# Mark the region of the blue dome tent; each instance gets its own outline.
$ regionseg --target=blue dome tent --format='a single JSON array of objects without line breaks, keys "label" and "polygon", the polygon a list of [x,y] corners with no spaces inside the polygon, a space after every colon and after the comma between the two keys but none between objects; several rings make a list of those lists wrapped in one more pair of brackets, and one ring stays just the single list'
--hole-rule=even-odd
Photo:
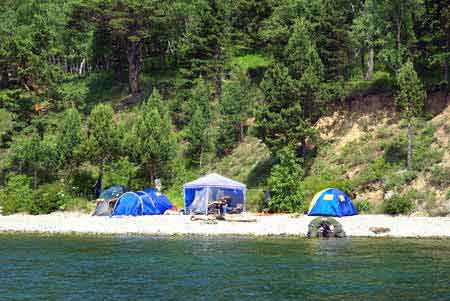
[{"label": "blue dome tent", "polygon": [[345,193],[335,188],[328,188],[317,193],[312,200],[308,211],[308,215],[313,216],[332,216],[339,217],[357,215],[357,211],[350,199]]},{"label": "blue dome tent", "polygon": [[118,197],[125,192],[125,190],[122,186],[118,185],[113,185],[108,188],[102,191],[99,197],[99,198],[107,201]]},{"label": "blue dome tent", "polygon": [[183,186],[184,190],[185,212],[187,213],[191,212],[198,213],[207,213],[209,203],[216,201],[223,197],[227,197],[230,199],[230,203],[226,210],[233,212],[241,212],[245,210],[245,205],[246,185],[215,173],[213,173],[202,177],[194,181],[187,183]]},{"label": "blue dome tent", "polygon": [[160,205],[151,195],[146,192],[142,191],[136,192],[128,192],[122,195],[117,202],[115,207],[112,213],[112,216],[129,216],[152,215],[159,215],[163,214],[167,209],[164,208],[168,205]]},{"label": "blue dome tent", "polygon": [[146,188],[148,189],[144,189],[144,192],[148,194],[152,197],[156,204],[157,209],[162,212],[164,212],[170,209],[174,206],[172,204],[166,196],[157,190],[153,188]]}]

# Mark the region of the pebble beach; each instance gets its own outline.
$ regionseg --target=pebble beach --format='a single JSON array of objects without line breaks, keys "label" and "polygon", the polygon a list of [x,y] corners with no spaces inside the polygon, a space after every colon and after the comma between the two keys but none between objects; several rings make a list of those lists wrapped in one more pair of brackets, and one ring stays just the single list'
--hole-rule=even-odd
[{"label": "pebble beach", "polygon": [[[95,217],[80,213],[64,213],[58,212],[47,215],[34,215],[18,214],[7,216],[0,216],[0,232],[46,233],[75,234],[109,234],[166,235],[235,235],[258,236],[296,236],[303,237],[307,235],[308,225],[315,217],[282,215],[254,216],[250,214],[245,217],[257,220],[253,222],[218,221],[211,223],[203,221],[191,221],[190,216],[174,215],[130,217]],[[376,215],[359,215],[335,219],[342,224],[347,237],[413,237],[418,238],[435,237],[450,238],[450,217],[419,217]],[[373,228],[388,228],[388,232],[378,234],[373,232]]]}]

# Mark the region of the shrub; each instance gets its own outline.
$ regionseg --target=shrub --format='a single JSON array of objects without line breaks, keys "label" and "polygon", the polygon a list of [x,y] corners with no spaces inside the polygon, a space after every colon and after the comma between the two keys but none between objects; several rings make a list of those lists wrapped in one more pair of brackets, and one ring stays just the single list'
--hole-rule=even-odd
[{"label": "shrub", "polygon": [[398,195],[398,194],[393,196],[389,199],[384,201],[383,205],[383,209],[384,213],[393,215],[406,214],[410,214],[413,210],[415,206],[413,201],[409,198],[406,196]]},{"label": "shrub", "polygon": [[383,146],[384,152],[384,159],[387,163],[394,164],[400,164],[404,166],[405,166],[407,157],[407,141],[401,137],[402,138],[397,138],[387,144]]},{"label": "shrub", "polygon": [[362,164],[367,163],[373,162],[374,158],[374,154],[378,149],[377,143],[373,143],[373,137],[366,136],[361,141],[348,143],[345,145],[336,159],[335,162],[340,164],[344,163],[349,165],[351,167]]},{"label": "shrub", "polygon": [[78,211],[89,213],[95,210],[95,206],[96,206],[95,202],[92,202],[84,198],[71,198],[66,201],[66,202],[64,206],[64,211],[75,211],[80,212]]},{"label": "shrub", "polygon": [[431,173],[430,184],[438,188],[444,188],[449,186],[450,184],[450,168],[448,167],[434,166],[436,167],[432,168]]},{"label": "shrub", "polygon": [[72,196],[66,192],[63,186],[59,183],[53,183],[40,186],[34,193],[32,204],[30,211],[31,214],[48,214],[55,211],[65,209],[66,204],[72,200]]},{"label": "shrub", "polygon": [[434,135],[436,130],[436,126],[432,125],[433,126],[427,126],[423,128],[417,137],[414,138],[413,161],[413,169],[419,171],[428,170],[430,166],[441,162],[444,154],[444,151],[441,150],[432,146],[436,139]]},{"label": "shrub", "polygon": [[277,212],[302,212],[304,208],[304,196],[299,183],[303,176],[304,172],[302,168],[301,163],[296,157],[295,152],[289,147],[282,149],[279,153],[280,163],[274,166],[269,179],[269,185],[271,189],[271,198],[268,203],[270,211]]},{"label": "shrub", "polygon": [[376,135],[377,138],[382,140],[390,138],[393,134],[391,129],[387,127],[381,127],[378,131]]},{"label": "shrub", "polygon": [[103,182],[104,186],[108,187],[114,184],[129,188],[133,186],[133,181],[137,175],[138,169],[137,165],[129,161],[128,158],[121,158],[120,160],[114,161],[109,164],[105,168],[105,174]]},{"label": "shrub", "polygon": [[267,205],[265,201],[265,194],[263,189],[250,189],[247,191],[246,210],[253,212],[261,212],[266,206]]},{"label": "shrub", "polygon": [[376,160],[359,173],[358,177],[354,180],[355,186],[361,186],[376,182],[382,180],[383,176],[387,173],[391,171],[393,167],[389,163],[385,162],[384,158],[379,158]]},{"label": "shrub", "polygon": [[184,208],[184,200],[182,188],[181,184],[177,185],[174,185],[164,192],[167,197],[173,205],[177,206],[178,209]]},{"label": "shrub", "polygon": [[23,175],[16,175],[9,178],[4,188],[0,190],[0,205],[2,206],[2,210],[3,214],[12,214],[20,212],[28,212],[30,209],[32,201],[32,194],[31,183],[32,181],[30,177]]},{"label": "shrub", "polygon": [[356,202],[356,205],[355,205],[358,212],[359,213],[368,213],[372,211],[372,204],[366,200],[362,200],[358,202]]},{"label": "shrub", "polygon": [[79,170],[71,176],[70,181],[71,192],[74,196],[86,198],[91,199],[95,198],[94,191],[93,187],[94,187],[96,180],[96,176],[89,170]]},{"label": "shrub", "polygon": [[394,189],[402,186],[410,182],[416,178],[417,174],[415,171],[406,171],[402,170],[404,171],[398,171],[389,173],[388,172],[384,178],[385,189],[390,190],[394,190]]}]

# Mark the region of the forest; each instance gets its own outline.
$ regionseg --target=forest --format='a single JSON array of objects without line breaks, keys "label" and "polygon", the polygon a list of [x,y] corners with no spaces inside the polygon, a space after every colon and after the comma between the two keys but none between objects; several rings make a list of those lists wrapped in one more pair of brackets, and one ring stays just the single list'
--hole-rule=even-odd
[{"label": "forest", "polygon": [[[0,203],[4,213],[27,212],[37,214],[73,208],[84,209],[96,196],[96,188],[117,184],[133,189],[154,186],[156,178],[161,181],[163,191],[176,203],[182,206],[182,184],[214,169],[216,162],[227,162],[238,147],[255,140],[267,151],[267,158],[251,165],[253,177],[241,179],[249,186],[249,199],[255,211],[266,209],[272,212],[303,212],[312,191],[332,185],[350,193],[367,184],[342,178],[331,172],[315,173],[322,143],[315,126],[322,117],[331,114],[335,106],[351,98],[384,93],[390,98],[404,125],[404,135],[384,148],[385,161],[371,159],[369,171],[374,174],[383,168],[383,177],[390,171],[399,188],[418,175],[437,155],[426,149],[424,120],[430,117],[425,109],[427,95],[440,92],[448,104],[450,47],[450,2],[446,0],[21,0],[1,0],[0,5]],[[408,210],[409,205],[399,193],[393,210]],[[444,180],[450,169],[435,171]],[[263,200],[265,191],[271,191],[271,200]],[[234,167],[223,163],[228,171]]]}]

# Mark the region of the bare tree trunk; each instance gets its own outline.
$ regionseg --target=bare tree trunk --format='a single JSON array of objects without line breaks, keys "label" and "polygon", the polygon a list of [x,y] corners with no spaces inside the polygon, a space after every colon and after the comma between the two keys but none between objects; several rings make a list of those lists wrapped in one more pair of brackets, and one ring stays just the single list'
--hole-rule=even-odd
[{"label": "bare tree trunk", "polygon": [[373,47],[370,47],[368,54],[367,67],[368,67],[367,72],[365,78],[365,80],[372,80],[373,76],[374,68],[374,51]]},{"label": "bare tree trunk", "polygon": [[129,41],[127,52],[128,62],[129,66],[129,82],[131,93],[134,96],[138,95],[140,92],[139,78],[140,68],[141,51],[140,47],[140,43],[135,41]]},{"label": "bare tree trunk", "polygon": [[300,148],[301,156],[302,158],[306,158],[307,151],[306,142],[306,137],[303,137],[301,140],[301,150]]},{"label": "bare tree trunk", "polygon": [[33,188],[36,189],[37,189],[37,168],[34,168],[33,173]]},{"label": "bare tree trunk", "polygon": [[86,60],[83,58],[80,64],[80,66],[78,72],[79,76],[82,76],[84,71],[85,67]]},{"label": "bare tree trunk", "polygon": [[68,71],[68,68],[67,61],[66,57],[64,57],[64,70],[67,74]]},{"label": "bare tree trunk", "polygon": [[407,130],[408,134],[408,141],[407,160],[407,168],[408,170],[412,170],[412,161],[413,151],[412,147],[413,139],[412,122],[410,121],[408,121],[408,126]]},{"label": "bare tree trunk", "polygon": [[199,163],[200,169],[202,166],[203,156],[204,150],[203,145],[202,145],[200,150],[200,154]]},{"label": "bare tree trunk", "polygon": [[401,25],[400,18],[398,15],[397,22],[397,31],[396,36],[397,48],[400,53],[401,47]]},{"label": "bare tree trunk", "polygon": [[[445,99],[445,103],[447,104],[449,100],[450,94],[449,96],[450,92],[449,73],[449,63],[448,58],[444,58],[443,70],[444,72],[444,79],[446,83],[446,88],[445,95],[446,93]],[[450,37],[450,31],[449,29],[448,37],[446,43],[446,49],[447,55],[450,51],[450,47],[449,43]]]},{"label": "bare tree trunk", "polygon": [[95,198],[97,198],[100,196],[102,189],[102,180],[104,172],[104,165],[102,162],[100,166],[99,174],[98,178],[94,186],[94,190]]},{"label": "bare tree trunk", "polygon": [[152,161],[150,161],[149,164],[149,181],[151,186],[153,187],[155,182],[156,174],[155,167],[155,163]]},{"label": "bare tree trunk", "polygon": [[365,70],[365,53],[364,48],[361,48],[360,53],[360,60],[362,74],[363,73],[367,72]]},{"label": "bare tree trunk", "polygon": [[221,99],[222,89],[222,69],[220,65],[221,53],[220,45],[217,45],[215,51],[214,58],[215,56],[215,96],[216,100],[220,100]]},{"label": "bare tree trunk", "polygon": [[244,125],[242,119],[239,124],[239,128],[240,132],[239,135],[239,142],[243,142],[244,138]]}]

